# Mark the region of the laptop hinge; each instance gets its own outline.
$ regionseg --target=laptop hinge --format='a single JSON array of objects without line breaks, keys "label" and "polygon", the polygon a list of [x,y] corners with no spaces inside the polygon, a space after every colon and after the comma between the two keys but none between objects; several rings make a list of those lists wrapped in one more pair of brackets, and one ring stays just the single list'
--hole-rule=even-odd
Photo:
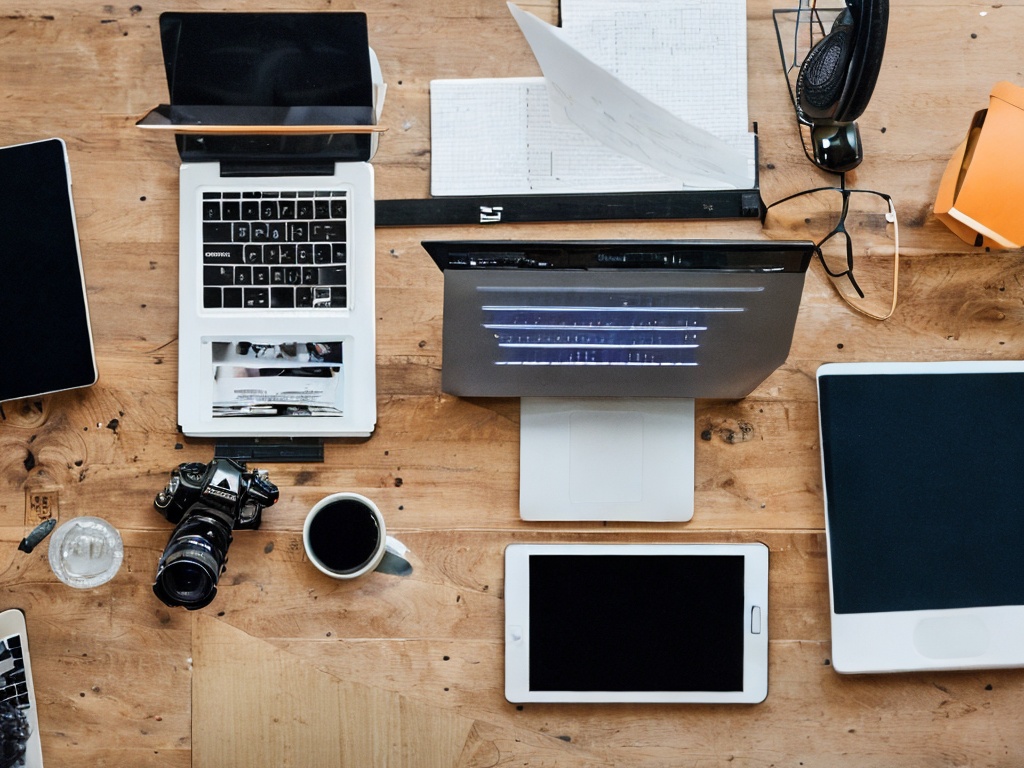
[{"label": "laptop hinge", "polygon": [[335,171],[334,162],[291,163],[268,163],[228,162],[220,161],[220,176],[226,178],[289,176],[332,176]]},{"label": "laptop hinge", "polygon": [[258,438],[223,439],[216,443],[213,456],[220,458],[229,458],[243,462],[295,462],[308,463],[324,461],[324,447],[323,440],[319,438],[280,438]]}]

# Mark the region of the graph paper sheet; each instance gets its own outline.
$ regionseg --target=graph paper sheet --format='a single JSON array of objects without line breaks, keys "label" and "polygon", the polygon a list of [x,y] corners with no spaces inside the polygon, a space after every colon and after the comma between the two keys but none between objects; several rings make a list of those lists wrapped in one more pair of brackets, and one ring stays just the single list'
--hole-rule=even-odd
[{"label": "graph paper sheet", "polygon": [[752,187],[754,183],[753,135],[747,129],[745,3],[740,0],[617,0],[562,0],[563,29],[552,27],[509,4],[544,72],[545,78],[449,80],[431,82],[432,195],[457,195],[643,191]]}]

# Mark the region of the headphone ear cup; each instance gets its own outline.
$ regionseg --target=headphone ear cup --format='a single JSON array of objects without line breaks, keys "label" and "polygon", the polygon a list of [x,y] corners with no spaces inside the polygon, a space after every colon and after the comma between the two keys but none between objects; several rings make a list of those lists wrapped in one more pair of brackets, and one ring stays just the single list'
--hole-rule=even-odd
[{"label": "headphone ear cup", "polygon": [[889,0],[864,0],[860,5],[860,17],[856,22],[858,26],[856,30],[858,42],[851,55],[850,70],[847,86],[847,95],[837,107],[834,120],[843,121],[856,120],[866,108],[873,92],[881,66],[886,40],[889,5]]},{"label": "headphone ear cup", "polygon": [[836,20],[831,31],[808,52],[800,68],[796,83],[796,96],[798,105],[806,117],[813,119],[834,119],[846,86],[853,47],[856,41],[850,14],[848,10]]}]

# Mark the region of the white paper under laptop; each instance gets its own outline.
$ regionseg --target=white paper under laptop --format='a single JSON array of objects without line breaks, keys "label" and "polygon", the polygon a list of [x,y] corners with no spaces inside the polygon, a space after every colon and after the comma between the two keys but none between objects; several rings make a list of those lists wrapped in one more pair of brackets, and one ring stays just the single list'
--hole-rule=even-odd
[{"label": "white paper under laptop", "polygon": [[627,2],[562,3],[562,28],[554,27],[509,4],[543,71],[544,78],[441,80],[431,82],[432,195],[561,193],[749,188],[755,186],[754,143],[747,116],[745,4],[741,1]]},{"label": "white paper under laptop", "polygon": [[[183,163],[180,172],[179,365],[178,420],[185,434],[199,436],[367,436],[376,423],[374,280],[374,191],[371,159],[375,138],[368,133],[305,135],[211,133],[176,135]],[[367,42],[364,13],[166,13],[161,15],[161,30],[171,103],[201,113],[203,105],[259,108],[306,107],[329,108],[364,126],[375,123],[382,92],[379,69]]]}]

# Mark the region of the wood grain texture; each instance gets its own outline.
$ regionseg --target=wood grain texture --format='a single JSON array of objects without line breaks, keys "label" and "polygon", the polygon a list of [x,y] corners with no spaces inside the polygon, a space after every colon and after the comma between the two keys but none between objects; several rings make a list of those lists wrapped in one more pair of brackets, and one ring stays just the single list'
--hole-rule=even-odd
[{"label": "wood grain texture", "polygon": [[[845,677],[832,671],[814,375],[821,362],[1024,358],[1024,264],[1019,253],[969,248],[934,219],[930,209],[945,162],[998,79],[1024,83],[1018,44],[1024,32],[1024,0],[984,3],[906,0],[894,5],[883,68],[861,126],[867,154],[852,183],[892,194],[899,214],[903,252],[900,307],[889,321],[877,323],[849,312],[815,265],[808,275],[789,360],[745,400],[697,403],[696,515],[690,524],[526,524],[518,516],[518,402],[454,398],[440,392],[442,278],[419,244],[426,238],[801,237],[799,219],[769,233],[752,221],[625,222],[377,230],[378,429],[368,441],[327,441],[324,464],[266,466],[283,493],[259,531],[238,531],[219,595],[200,615],[166,609],[149,588],[171,526],[152,509],[152,499],[178,462],[209,460],[213,444],[176,431],[178,157],[169,138],[133,128],[135,119],[167,98],[156,23],[162,10],[363,10],[389,86],[383,121],[388,128],[374,162],[379,198],[426,196],[430,164],[429,81],[436,78],[535,76],[537,66],[501,0],[251,0],[188,0],[118,5],[61,0],[8,0],[0,13],[0,145],[58,136],[67,141],[100,377],[92,389],[3,404],[0,416],[0,605],[27,611],[46,764],[64,766],[376,765],[531,766],[995,766],[1023,764],[1024,671]],[[769,697],[758,706],[513,706],[503,699],[503,549],[519,541],[722,541],[764,541],[771,549]],[[317,499],[340,489],[367,494],[383,509],[391,532],[409,546],[414,574],[335,582],[311,568],[302,551],[300,526]],[[780,68],[769,0],[748,0],[749,114],[758,123],[762,190],[766,201],[832,181],[804,159]],[[63,519],[88,513],[109,519],[125,537],[126,561],[113,583],[84,593],[59,584],[46,564],[45,546],[28,556],[16,550],[41,493]],[[42,353],[27,339],[5,340],[4,366]],[[522,4],[548,21],[558,20],[556,0]],[[281,698],[264,696],[284,676]],[[321,740],[333,721],[337,739]]]}]

